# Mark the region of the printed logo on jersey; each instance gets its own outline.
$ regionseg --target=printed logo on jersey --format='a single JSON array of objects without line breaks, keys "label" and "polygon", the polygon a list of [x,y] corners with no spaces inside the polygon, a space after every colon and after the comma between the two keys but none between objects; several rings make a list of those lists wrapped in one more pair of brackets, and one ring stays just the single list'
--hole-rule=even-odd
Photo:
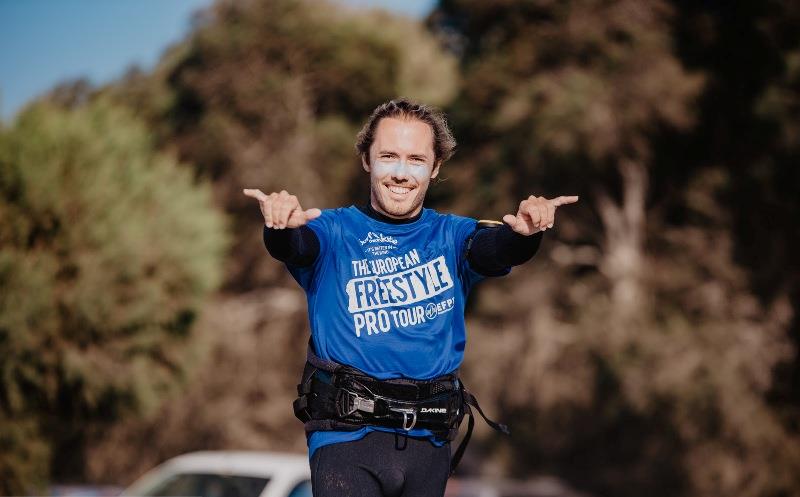
[{"label": "printed logo on jersey", "polygon": [[397,246],[398,242],[395,238],[383,234],[370,231],[364,239],[359,241],[362,246],[368,243],[390,243]]},{"label": "printed logo on jersey", "polygon": [[373,255],[383,255],[387,254],[397,246],[398,242],[396,238],[377,232],[369,231],[364,239],[360,239],[359,242],[361,246],[366,246],[365,251]]},{"label": "printed logo on jersey", "polygon": [[424,305],[412,305],[441,295],[455,286],[444,256],[440,255],[428,261],[421,261],[418,250],[414,249],[402,255],[377,259],[364,259],[352,261],[351,268],[354,277],[346,283],[345,289],[348,299],[348,310],[353,317],[354,329],[357,337],[389,332],[392,328],[414,326],[432,320],[452,309],[455,304],[453,297],[443,298],[437,302]]},{"label": "printed logo on jersey", "polygon": [[425,315],[429,320],[435,318],[439,315],[447,312],[453,309],[454,303],[454,299],[449,299],[436,303],[430,303],[426,306],[425,311]]}]

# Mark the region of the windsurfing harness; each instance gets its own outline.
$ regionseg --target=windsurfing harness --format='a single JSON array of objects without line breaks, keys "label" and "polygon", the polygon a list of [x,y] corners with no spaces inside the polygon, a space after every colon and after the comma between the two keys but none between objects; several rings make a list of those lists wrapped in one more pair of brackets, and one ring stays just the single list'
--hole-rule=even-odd
[{"label": "windsurfing harness", "polygon": [[451,475],[461,459],[471,436],[474,425],[473,406],[490,426],[497,431],[510,434],[507,426],[487,418],[473,395],[463,386],[456,371],[430,380],[395,379],[379,380],[355,368],[317,357],[310,344],[301,382],[297,387],[299,396],[293,403],[295,416],[303,422],[307,432],[322,430],[351,431],[359,429],[365,425],[381,426],[409,431],[415,427],[429,429],[436,437],[452,441],[456,438],[460,424],[465,414],[469,416],[467,432],[451,459]]}]

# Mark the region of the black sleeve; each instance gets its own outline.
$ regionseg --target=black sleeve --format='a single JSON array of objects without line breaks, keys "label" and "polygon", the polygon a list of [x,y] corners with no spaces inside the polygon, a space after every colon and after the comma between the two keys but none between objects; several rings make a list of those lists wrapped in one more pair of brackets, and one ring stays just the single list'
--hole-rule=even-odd
[{"label": "black sleeve", "polygon": [[312,265],[320,253],[319,239],[313,230],[307,226],[302,226],[298,228],[276,229],[268,228],[265,224],[263,232],[263,238],[265,246],[270,254],[276,259],[288,264],[301,267],[306,267]]},{"label": "black sleeve", "polygon": [[469,246],[468,261],[472,269],[485,276],[497,276],[505,273],[506,268],[522,264],[532,258],[539,248],[543,235],[543,231],[527,237],[513,231],[508,225],[504,224],[500,227],[492,228],[476,229]]}]

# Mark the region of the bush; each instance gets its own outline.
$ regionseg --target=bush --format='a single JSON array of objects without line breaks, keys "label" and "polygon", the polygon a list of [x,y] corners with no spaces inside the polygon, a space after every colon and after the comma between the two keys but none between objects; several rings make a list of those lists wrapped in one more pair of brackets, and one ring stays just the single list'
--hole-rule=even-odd
[{"label": "bush", "polygon": [[[197,348],[188,347],[194,317],[204,298],[219,284],[222,276],[221,262],[227,243],[224,217],[211,206],[210,188],[193,180],[190,169],[180,165],[170,156],[155,152],[148,131],[127,113],[101,100],[71,112],[43,103],[27,108],[10,128],[0,131],[0,360],[0,415],[7,430],[0,430],[5,446],[0,457],[0,492],[27,492],[14,473],[25,472],[24,481],[44,481],[45,476],[32,477],[30,467],[41,473],[52,464],[54,474],[81,475],[83,441],[88,434],[127,413],[144,412],[156,407],[179,381]],[[42,444],[52,450],[53,460],[42,464],[50,450],[30,450]],[[14,436],[13,426],[25,428],[23,437]]]}]

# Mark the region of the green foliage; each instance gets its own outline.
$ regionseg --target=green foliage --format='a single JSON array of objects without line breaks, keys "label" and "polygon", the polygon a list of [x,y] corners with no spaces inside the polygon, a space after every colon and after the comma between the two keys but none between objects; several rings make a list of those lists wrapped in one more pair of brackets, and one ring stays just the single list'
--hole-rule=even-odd
[{"label": "green foliage", "polygon": [[23,491],[44,493],[49,475],[49,458],[51,454],[50,446],[43,438],[35,419],[11,419],[4,414],[0,413],[0,473],[0,491],[7,495],[18,494]]},{"label": "green foliage", "polygon": [[200,175],[213,179],[217,197],[233,220],[234,252],[238,255],[226,277],[226,288],[248,288],[255,283],[274,280],[278,269],[263,257],[263,249],[252,241],[260,214],[240,191],[247,186],[269,191],[289,190],[310,206],[329,207],[353,200],[363,201],[366,181],[354,151],[355,136],[365,116],[379,103],[399,95],[424,99],[433,104],[445,104],[457,90],[456,62],[419,23],[378,12],[357,13],[320,0],[261,0],[245,2],[231,1],[216,2],[200,19],[196,29],[183,43],[172,49],[152,75],[133,74],[122,84],[105,90],[117,101],[144,115],[164,144],[177,150],[180,158],[196,167]]},{"label": "green foliage", "polygon": [[[206,295],[218,285],[222,277],[220,263],[226,243],[224,219],[210,205],[209,185],[195,183],[190,170],[167,155],[155,152],[146,129],[126,112],[101,100],[68,113],[43,103],[28,108],[0,137],[0,288],[0,413],[11,422],[3,436],[13,444],[3,455],[2,472],[7,472],[15,457],[34,460],[37,469],[48,466],[40,460],[47,452],[35,448],[43,441],[61,451],[66,440],[79,440],[71,449],[80,453],[80,434],[119,418],[123,413],[153,410],[174,387],[187,365],[192,322]],[[24,492],[20,480],[3,478],[5,492]],[[36,436],[21,444],[20,429]],[[20,456],[28,451],[39,456]]]},{"label": "green foliage", "polygon": [[[468,192],[476,181],[485,184],[461,208],[508,213],[523,194],[582,194],[575,209],[560,209],[557,236],[568,243],[549,242],[551,264],[524,274],[485,291],[474,314],[466,372],[485,364],[499,365],[489,377],[467,378],[480,395],[492,395],[520,433],[507,460],[519,474],[550,470],[598,494],[729,495],[790,495],[800,486],[800,441],[796,424],[786,414],[798,412],[797,244],[791,217],[797,216],[796,128],[797,37],[788,36],[797,7],[744,1],[732,10],[654,1],[572,2],[443,0],[430,21],[434,26],[455,33],[463,54],[463,90],[450,108],[463,144],[456,167],[464,172],[450,187]],[[530,390],[495,390],[505,377],[513,376]],[[775,409],[769,398],[779,390],[782,409]]]},{"label": "green foliage", "polygon": [[516,200],[506,198],[505,181],[515,181],[514,199],[527,193],[530,184],[546,181],[565,183],[586,196],[598,189],[611,189],[621,161],[630,160],[648,167],[652,152],[651,143],[661,128],[685,129],[694,122],[694,102],[703,85],[703,73],[687,71],[672,49],[673,41],[669,26],[675,12],[661,0],[600,2],[578,1],[562,3],[453,0],[444,2],[434,15],[435,24],[457,32],[463,48],[463,90],[451,108],[459,139],[464,143],[458,166],[471,169],[490,183],[476,204],[508,209]]}]

